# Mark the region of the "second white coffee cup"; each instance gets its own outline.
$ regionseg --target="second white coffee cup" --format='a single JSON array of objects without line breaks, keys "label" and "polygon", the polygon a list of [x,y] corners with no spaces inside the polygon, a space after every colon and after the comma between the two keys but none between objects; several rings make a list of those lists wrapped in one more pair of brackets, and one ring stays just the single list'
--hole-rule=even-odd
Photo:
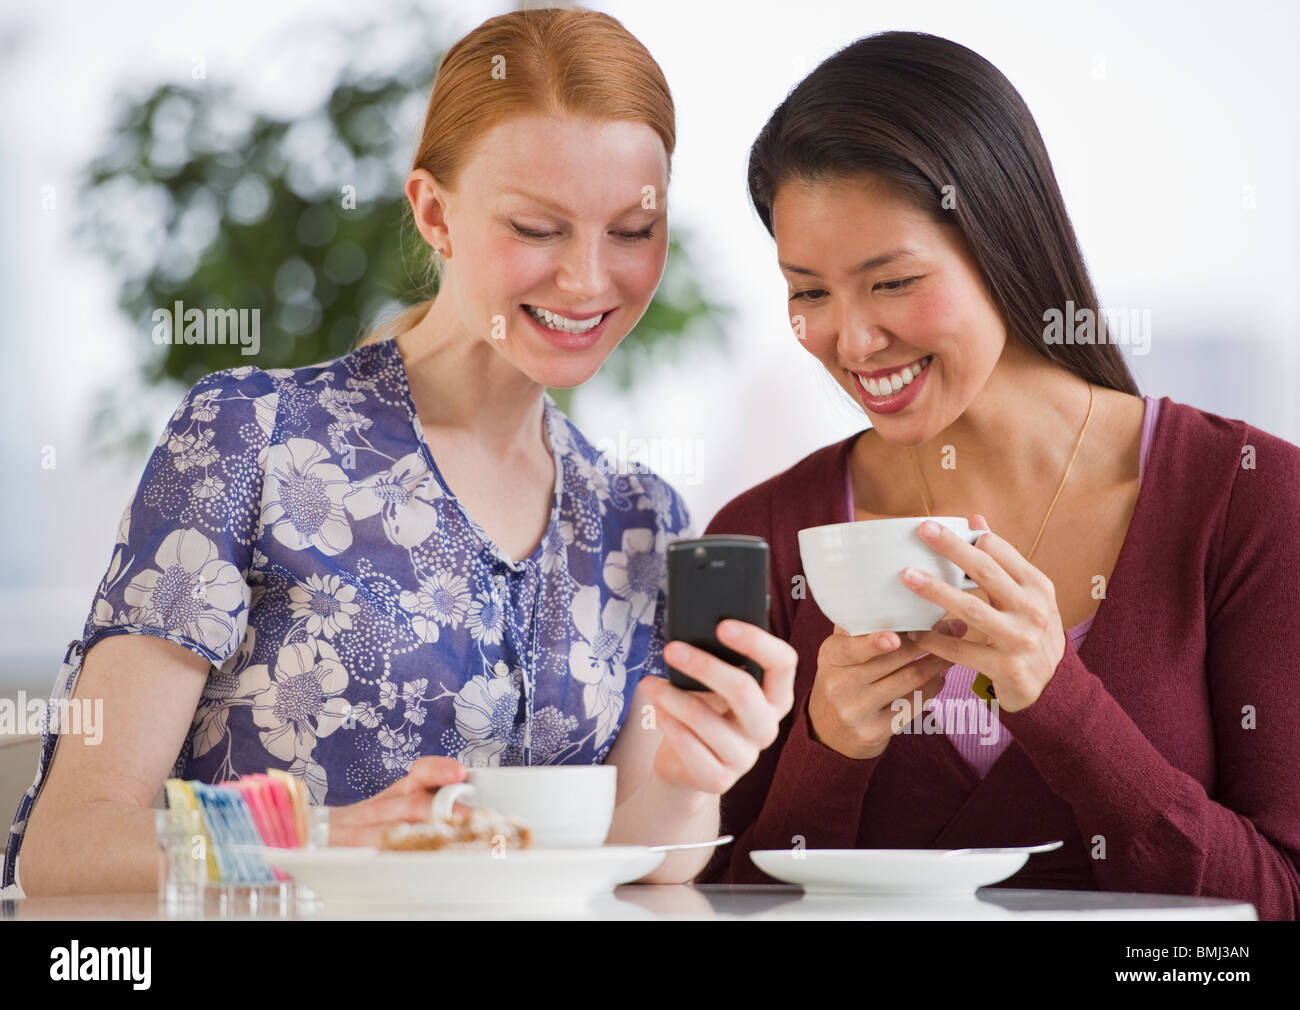
[{"label": "second white coffee cup", "polygon": [[499,813],[516,817],[530,827],[535,847],[550,848],[591,847],[603,845],[611,825],[616,798],[617,768],[611,765],[569,765],[565,766],[514,766],[469,769],[467,782],[440,787],[433,798],[432,813],[434,820],[449,820],[455,803],[491,809]]},{"label": "second white coffee cup", "polygon": [[814,599],[826,617],[852,635],[930,630],[943,616],[946,610],[915,593],[899,578],[903,568],[912,567],[963,591],[980,588],[958,567],[920,538],[919,526],[929,518],[953,531],[972,545],[988,530],[971,530],[966,518],[946,516],[922,516],[859,521],[804,528],[798,534],[803,570]]}]

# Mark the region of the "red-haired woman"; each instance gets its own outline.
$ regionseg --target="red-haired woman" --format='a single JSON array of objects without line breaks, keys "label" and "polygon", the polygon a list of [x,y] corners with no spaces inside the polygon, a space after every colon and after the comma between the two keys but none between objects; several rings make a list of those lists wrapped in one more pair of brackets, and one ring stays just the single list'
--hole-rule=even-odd
[{"label": "red-haired woman", "polygon": [[[105,726],[99,747],[47,733],[36,780],[16,813],[0,882],[33,894],[150,889],[156,881],[151,801],[168,774],[212,782],[278,766],[301,778],[315,802],[331,806],[332,844],[375,844],[390,825],[428,819],[435,789],[464,778],[466,766],[612,763],[618,767],[617,804],[609,842],[644,843],[710,839],[718,826],[718,798],[773,739],[791,700],[794,650],[755,626],[733,622],[722,637],[766,669],[765,684],[682,643],[673,663],[714,689],[707,704],[663,680],[664,545],[690,531],[685,505],[670,486],[650,472],[616,473],[544,392],[587,381],[645,312],[663,272],[668,242],[665,198],[674,143],[674,105],[658,64],[614,18],[582,9],[515,12],[488,20],[449,49],[438,72],[406,191],[416,226],[441,263],[440,291],[337,360],[298,369],[235,368],[201,378],[177,408],[122,519],[117,545],[80,640],[71,644],[52,698],[103,697]],[[690,880],[708,855],[673,852],[648,881]]]}]

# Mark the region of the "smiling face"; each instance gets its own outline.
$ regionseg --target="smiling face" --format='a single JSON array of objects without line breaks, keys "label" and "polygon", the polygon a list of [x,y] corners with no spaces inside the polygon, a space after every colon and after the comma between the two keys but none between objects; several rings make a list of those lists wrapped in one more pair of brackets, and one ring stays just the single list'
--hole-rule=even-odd
[{"label": "smiling face", "polygon": [[641,122],[602,122],[559,116],[520,116],[488,130],[459,174],[454,191],[441,188],[423,169],[413,173],[407,188],[424,236],[447,254],[438,301],[466,331],[485,341],[522,373],[543,386],[568,387],[584,383],[643,315],[663,274],[668,242],[666,213],[667,155],[657,132]]},{"label": "smiling face", "polygon": [[1006,347],[1014,348],[958,227],[933,221],[874,176],[814,182],[792,181],[779,187],[772,204],[772,221],[780,264],[789,286],[792,327],[802,315],[803,344],[867,413],[882,438],[903,445],[918,445],[950,425],[983,390]]}]

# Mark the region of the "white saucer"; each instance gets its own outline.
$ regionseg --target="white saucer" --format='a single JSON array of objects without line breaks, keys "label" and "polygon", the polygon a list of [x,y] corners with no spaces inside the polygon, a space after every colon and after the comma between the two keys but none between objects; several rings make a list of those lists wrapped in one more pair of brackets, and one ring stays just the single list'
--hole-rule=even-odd
[{"label": "white saucer", "polygon": [[936,896],[971,895],[980,887],[999,882],[1015,874],[1030,857],[1026,852],[957,855],[947,856],[948,850],[870,849],[781,849],[751,851],[750,857],[760,870],[781,881],[803,886],[806,893],[824,895],[830,894]]},{"label": "white saucer", "polygon": [[666,855],[643,846],[606,846],[574,849],[544,848],[509,850],[498,856],[489,851],[383,851],[369,847],[338,846],[318,849],[257,847],[257,854],[310,889],[326,903],[405,904],[480,904],[484,903],[580,905],[618,885],[634,881],[655,869]]}]

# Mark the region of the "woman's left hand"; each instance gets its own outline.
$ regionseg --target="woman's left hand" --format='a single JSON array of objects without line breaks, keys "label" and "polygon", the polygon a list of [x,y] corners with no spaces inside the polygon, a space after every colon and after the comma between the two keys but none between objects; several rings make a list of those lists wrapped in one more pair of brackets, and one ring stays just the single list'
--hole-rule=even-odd
[{"label": "woman's left hand", "polygon": [[706,686],[710,691],[686,691],[671,684],[666,678],[646,677],[640,683],[655,711],[655,724],[664,736],[653,759],[655,773],[662,781],[682,789],[717,795],[725,793],[753,766],[760,752],[777,740],[780,723],[792,707],[797,654],[788,643],[752,624],[733,619],[721,621],[715,632],[720,643],[755,661],[764,670],[761,686],[749,672],[678,640],[665,645],[664,661]]},{"label": "woman's left hand", "polygon": [[[919,572],[921,583],[910,583],[906,574],[901,575],[905,586],[986,635],[989,644],[978,644],[933,631],[914,633],[914,640],[924,649],[955,664],[967,666],[989,677],[1001,710],[1014,713],[1034,703],[1053,676],[1066,650],[1066,640],[1052,582],[1005,540],[990,531],[972,545],[941,523],[922,523],[921,538],[938,553],[956,564],[987,594],[989,602]],[[990,529],[982,516],[976,515],[969,520],[972,529]],[[925,531],[930,524],[937,531],[929,537]]]}]

